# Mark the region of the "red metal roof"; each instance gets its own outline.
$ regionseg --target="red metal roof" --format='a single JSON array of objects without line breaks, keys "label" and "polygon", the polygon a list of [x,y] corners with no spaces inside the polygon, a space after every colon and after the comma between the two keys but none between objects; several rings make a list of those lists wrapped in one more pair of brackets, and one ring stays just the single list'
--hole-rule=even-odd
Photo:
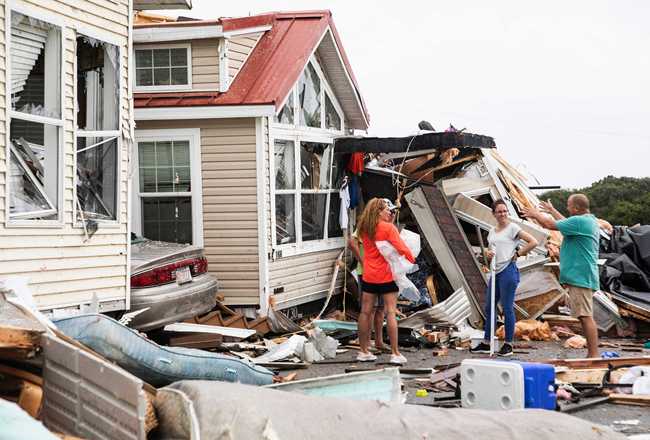
[{"label": "red metal roof", "polygon": [[223,93],[213,92],[134,93],[134,104],[136,108],[228,105],[255,105],[272,104],[278,107],[290,91],[329,25],[338,47],[343,63],[356,91],[365,120],[369,121],[368,114],[351,67],[333,22],[330,11],[307,11],[303,12],[293,12],[273,13],[241,18],[221,18],[224,32],[241,29],[268,25],[272,26],[261,38],[227,91]]}]

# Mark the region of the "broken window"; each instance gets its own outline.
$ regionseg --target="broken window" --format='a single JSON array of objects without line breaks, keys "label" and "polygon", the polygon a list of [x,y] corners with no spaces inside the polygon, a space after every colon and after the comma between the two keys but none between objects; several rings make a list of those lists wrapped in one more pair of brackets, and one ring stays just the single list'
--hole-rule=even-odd
[{"label": "broken window", "polygon": [[76,40],[76,55],[77,77],[76,90],[77,116],[76,163],[76,219],[82,221],[92,220],[113,221],[118,219],[120,171],[120,101],[120,49],[115,45],[78,33]]},{"label": "broken window", "polygon": [[135,50],[136,74],[136,86],[156,86],[189,85],[189,64],[188,59],[189,50],[186,46],[181,48],[169,48],[139,49]]},{"label": "broken window", "polygon": [[296,242],[295,219],[295,194],[276,194],[275,198],[276,226],[276,244],[287,244]]},{"label": "broken window", "polygon": [[[338,223],[340,201],[337,187],[332,185],[333,181],[339,182],[338,167],[330,171],[333,148],[332,144],[315,142],[275,139],[274,147],[275,221],[275,244],[279,245],[304,242],[342,236]],[[300,158],[298,171],[296,169],[296,157]],[[337,220],[332,223],[333,217]]]},{"label": "broken window", "polygon": [[299,105],[300,119],[300,124],[311,127],[321,128],[321,83],[314,67],[310,61],[303,72],[298,82]]},{"label": "broken window", "polygon": [[98,220],[116,220],[118,181],[118,142],[117,137],[100,138],[92,137],[78,137],[77,142],[77,196],[82,213],[78,213],[80,218]]},{"label": "broken window", "polygon": [[182,243],[193,243],[192,187],[191,182],[191,158],[190,141],[186,139],[155,140],[138,142],[139,197],[141,202],[141,215],[142,235],[148,239]]},{"label": "broken window", "polygon": [[274,143],[274,153],[275,159],[274,163],[275,169],[275,181],[276,189],[295,189],[295,161],[294,157],[295,153],[295,145],[293,141],[281,140],[276,140]]},{"label": "broken window", "polygon": [[10,56],[11,111],[9,115],[10,123],[10,144],[8,189],[9,197],[9,218],[19,220],[56,220],[58,215],[61,181],[61,128],[63,124],[61,108],[61,81],[62,59],[61,32],[60,28],[43,21],[12,11],[11,15]]},{"label": "broken window", "polygon": [[327,93],[325,93],[325,128],[340,131],[341,129],[341,119],[339,115]]},{"label": "broken window", "polygon": [[288,97],[286,102],[280,111],[276,114],[274,119],[276,123],[287,124],[294,124],[294,95],[292,91]]},{"label": "broken window", "polygon": [[327,194],[323,194],[301,193],[302,228],[302,241],[319,240],[324,238],[324,233],[325,221],[327,217],[326,205],[327,201]]},{"label": "broken window", "polygon": [[81,130],[95,131],[118,130],[119,82],[119,71],[118,64],[119,54],[118,47],[80,34],[77,38],[77,127]]}]

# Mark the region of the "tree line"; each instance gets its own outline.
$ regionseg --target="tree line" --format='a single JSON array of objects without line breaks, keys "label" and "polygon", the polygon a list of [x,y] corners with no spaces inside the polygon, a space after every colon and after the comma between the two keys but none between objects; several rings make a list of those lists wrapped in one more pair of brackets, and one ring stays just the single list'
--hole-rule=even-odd
[{"label": "tree line", "polygon": [[638,223],[643,224],[650,224],[650,178],[640,178],[607,176],[587,187],[574,190],[557,190],[546,192],[540,196],[541,201],[550,199],[555,207],[566,217],[566,201],[570,194],[578,192],[583,193],[589,197],[591,205],[591,211],[596,217],[604,219],[613,225],[623,225],[632,226]]}]

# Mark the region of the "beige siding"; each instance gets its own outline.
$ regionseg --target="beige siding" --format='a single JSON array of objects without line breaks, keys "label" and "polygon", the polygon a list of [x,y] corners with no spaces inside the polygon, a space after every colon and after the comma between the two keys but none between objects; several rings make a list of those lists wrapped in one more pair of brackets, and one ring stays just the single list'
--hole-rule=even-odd
[{"label": "beige siding", "polygon": [[201,138],[204,248],[209,264],[209,271],[219,278],[220,293],[225,295],[227,304],[240,305],[259,305],[259,283],[258,228],[256,162],[256,138],[254,118],[240,119],[197,120],[179,121],[142,121],[138,123],[138,129],[189,128],[201,128]]},{"label": "beige siding", "polygon": [[192,62],[192,89],[203,89],[218,90],[219,86],[219,62],[218,49],[219,39],[207,39],[205,40],[195,40],[191,42]]},{"label": "beige siding", "polygon": [[[322,251],[290,257],[282,258],[269,263],[269,281],[271,293],[282,287],[283,291],[272,295],[272,302],[280,309],[312,301],[324,297],[329,289],[333,275],[335,260],[342,249],[336,249],[328,251]],[[342,270],[335,285],[336,292],[340,292],[343,284]]]},{"label": "beige siding", "polygon": [[[63,204],[59,208],[63,214],[63,226],[46,228],[37,226],[17,227],[6,224],[6,148],[5,77],[5,55],[7,51],[4,32],[0,35],[0,101],[2,105],[0,129],[3,134],[0,139],[0,278],[16,275],[26,276],[39,308],[44,309],[73,306],[90,302],[95,295],[100,301],[125,300],[127,289],[127,197],[128,139],[122,139],[119,195],[120,203],[117,225],[101,225],[93,237],[85,242],[83,229],[74,225],[73,211],[74,177],[76,167],[74,162],[75,48],[75,26],[110,34],[120,42],[123,56],[121,60],[122,100],[120,104],[123,110],[122,130],[127,138],[130,130],[130,107],[127,95],[128,37],[128,2],[117,3],[100,0],[25,0],[14,2],[37,10],[64,24],[63,36],[64,50],[62,61],[64,65],[63,138]],[[4,30],[4,16],[9,12],[2,1],[0,22]]]},{"label": "beige siding", "polygon": [[261,37],[262,33],[253,34],[235,37],[230,39],[228,45],[228,53],[227,53],[229,68],[229,75],[232,80],[238,73],[255,46]]}]

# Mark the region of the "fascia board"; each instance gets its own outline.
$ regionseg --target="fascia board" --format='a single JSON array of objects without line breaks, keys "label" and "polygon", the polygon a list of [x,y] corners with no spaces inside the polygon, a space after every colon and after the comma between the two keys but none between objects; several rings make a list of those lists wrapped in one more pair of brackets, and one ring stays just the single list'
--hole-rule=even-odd
[{"label": "fascia board", "polygon": [[271,105],[243,105],[241,106],[208,106],[186,107],[137,108],[135,110],[135,120],[162,120],[185,119],[212,119],[225,118],[254,117],[273,116],[275,112],[275,106]]},{"label": "fascia board", "polygon": [[221,25],[210,25],[208,26],[190,26],[174,28],[168,27],[155,27],[135,28],[133,31],[133,43],[145,43],[168,42],[187,40],[215,38],[219,38],[224,36],[223,29]]}]

